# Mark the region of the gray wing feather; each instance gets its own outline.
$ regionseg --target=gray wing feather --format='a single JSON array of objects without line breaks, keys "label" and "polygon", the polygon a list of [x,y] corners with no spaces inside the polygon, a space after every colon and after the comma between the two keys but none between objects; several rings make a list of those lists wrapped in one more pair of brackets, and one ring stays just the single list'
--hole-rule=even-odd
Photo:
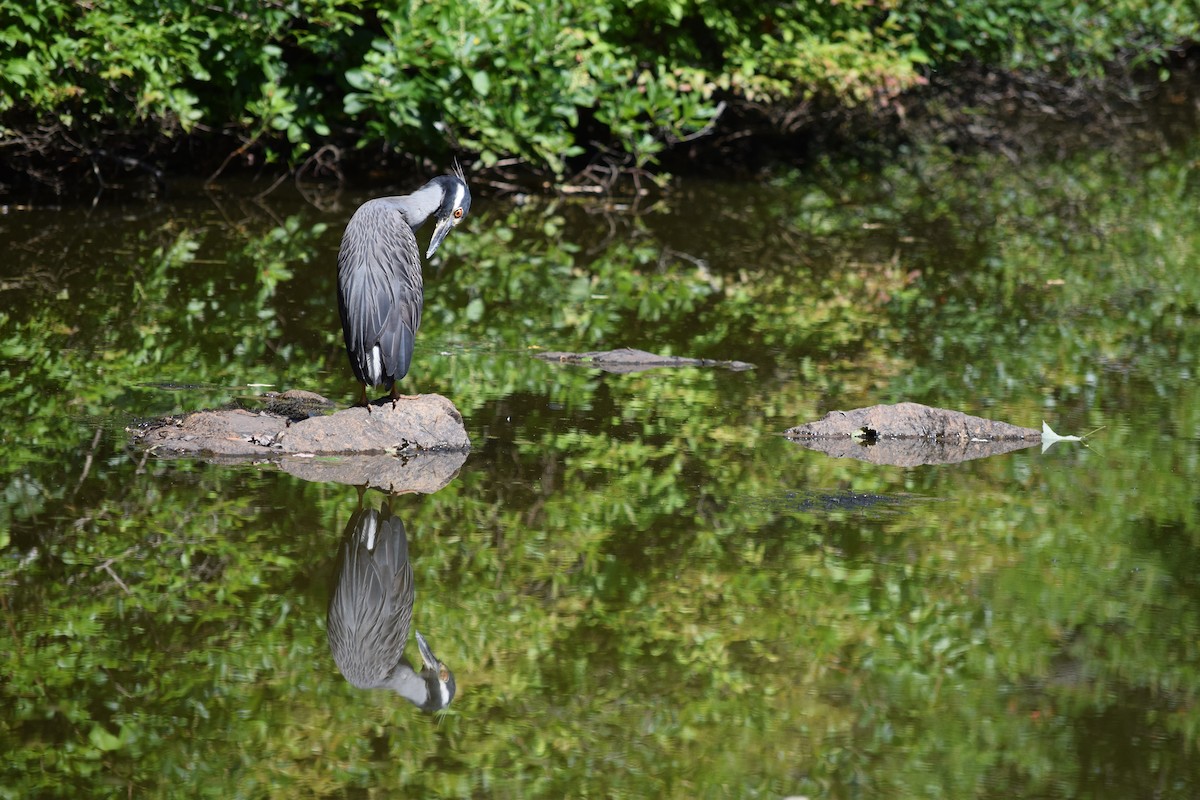
[{"label": "gray wing feather", "polygon": [[406,533],[402,521],[385,506],[382,510],[364,509],[357,511],[348,523],[340,553],[335,589],[331,597],[327,617],[327,636],[334,659],[345,678],[358,688],[381,688],[402,659],[410,630],[415,595],[411,562],[408,557]]},{"label": "gray wing feather", "polygon": [[[396,206],[396,198],[381,198],[364,203],[352,217],[343,236],[338,258],[338,296],[345,343],[356,377],[364,384],[389,386],[407,374],[411,361],[416,332],[421,322],[423,296],[420,257],[415,236]],[[372,369],[371,353],[376,344],[380,347],[382,364],[378,373]]]}]

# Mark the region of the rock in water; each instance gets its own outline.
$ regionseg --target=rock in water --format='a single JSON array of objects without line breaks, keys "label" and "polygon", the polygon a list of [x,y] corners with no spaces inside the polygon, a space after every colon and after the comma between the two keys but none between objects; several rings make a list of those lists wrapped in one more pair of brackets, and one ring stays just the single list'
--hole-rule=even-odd
[{"label": "rock in water", "polygon": [[322,416],[314,416],[296,421],[267,412],[256,413],[240,409],[200,411],[132,431],[134,444],[163,455],[205,455],[223,457],[269,457],[284,454],[414,454],[422,452],[468,452],[470,444],[461,415],[450,400],[436,393],[398,400],[394,408],[390,400],[377,401],[370,409],[355,407]]},{"label": "rock in water", "polygon": [[820,420],[789,428],[784,435],[805,447],[836,457],[847,457],[879,464],[909,466],[956,463],[1033,446],[1040,442],[1042,434],[1036,430],[915,403],[905,402],[892,405],[878,405],[846,411],[832,411]]},{"label": "rock in water", "polygon": [[892,405],[878,405],[846,411],[832,411],[820,420],[788,429],[783,435],[793,439],[856,437],[915,439],[948,439],[958,441],[984,441],[1041,440],[1041,433],[1036,430],[973,416],[960,412],[908,402]]}]

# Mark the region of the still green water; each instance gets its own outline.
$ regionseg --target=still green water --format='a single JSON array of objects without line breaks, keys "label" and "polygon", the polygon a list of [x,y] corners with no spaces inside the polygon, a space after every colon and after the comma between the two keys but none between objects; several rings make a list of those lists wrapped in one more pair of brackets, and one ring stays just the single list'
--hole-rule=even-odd
[{"label": "still green water", "polygon": [[[349,405],[357,391],[342,351],[333,286],[340,229],[367,191],[315,197],[239,185],[213,193],[179,184],[163,202],[102,201],[93,208],[10,209],[0,217],[0,447],[0,771],[1,797],[936,797],[1200,797],[1200,215],[1200,149],[1184,147],[1144,155],[1109,149],[1045,164],[916,156],[880,171],[816,170],[755,186],[683,181],[656,203],[627,204],[477,197],[471,214],[426,268],[426,314],[405,392],[442,392],[462,411],[474,446],[459,475],[440,492],[390,500],[406,527],[416,590],[414,623],[456,675],[458,694],[447,712],[428,717],[394,694],[357,690],[338,673],[326,639],[326,609],[343,528],[359,503],[354,487],[304,482],[267,465],[161,460],[128,449],[125,427],[145,418],[219,405],[264,385],[314,390]],[[1086,440],[952,465],[902,468],[829,457],[784,440],[781,431],[830,411],[904,399],[1072,435],[1100,429]],[[683,369],[620,375],[536,361],[536,351],[624,348],[755,363],[753,372]]]}]

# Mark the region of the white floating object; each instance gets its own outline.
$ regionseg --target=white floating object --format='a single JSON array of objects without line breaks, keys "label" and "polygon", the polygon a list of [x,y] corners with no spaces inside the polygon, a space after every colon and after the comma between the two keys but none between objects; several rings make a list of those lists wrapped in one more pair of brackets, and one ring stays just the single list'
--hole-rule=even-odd
[{"label": "white floating object", "polygon": [[1042,452],[1045,453],[1048,448],[1057,442],[1062,441],[1082,441],[1082,437],[1073,435],[1060,435],[1054,432],[1047,423],[1043,419],[1042,432]]}]

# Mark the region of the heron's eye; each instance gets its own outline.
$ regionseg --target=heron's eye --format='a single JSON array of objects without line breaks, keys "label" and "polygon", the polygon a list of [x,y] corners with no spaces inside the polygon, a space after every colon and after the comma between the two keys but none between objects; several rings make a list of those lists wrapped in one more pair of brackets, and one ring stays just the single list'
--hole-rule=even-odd
[{"label": "heron's eye", "polygon": [[457,220],[463,218],[463,209],[460,207],[455,209],[453,213],[453,217]]},{"label": "heron's eye", "polygon": [[448,671],[443,665],[439,671],[439,679],[443,682],[447,681],[449,677]]}]

